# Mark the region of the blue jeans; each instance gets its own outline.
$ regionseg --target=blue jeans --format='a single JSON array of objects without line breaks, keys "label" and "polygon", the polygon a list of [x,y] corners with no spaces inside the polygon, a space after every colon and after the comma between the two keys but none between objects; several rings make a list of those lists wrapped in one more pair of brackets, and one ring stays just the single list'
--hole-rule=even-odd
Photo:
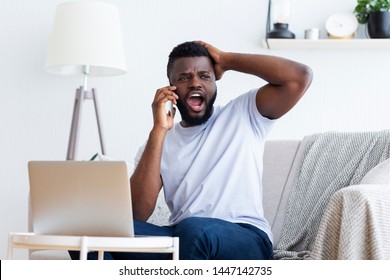
[{"label": "blue jeans", "polygon": [[[237,224],[218,219],[212,218],[191,217],[184,220],[174,226],[169,227],[167,226],[161,227],[146,222],[134,221],[135,235],[170,236],[179,237],[179,259],[184,260],[230,260],[234,259],[239,260],[248,260],[273,259],[273,253],[272,245],[266,233],[251,225],[242,223]],[[171,259],[173,255],[161,253],[138,253],[116,252],[106,252],[104,258],[109,259],[126,260],[130,259],[141,260],[154,260]],[[79,252],[70,251],[71,259],[79,259]],[[88,259],[97,259],[97,253],[93,252],[88,254]]]}]

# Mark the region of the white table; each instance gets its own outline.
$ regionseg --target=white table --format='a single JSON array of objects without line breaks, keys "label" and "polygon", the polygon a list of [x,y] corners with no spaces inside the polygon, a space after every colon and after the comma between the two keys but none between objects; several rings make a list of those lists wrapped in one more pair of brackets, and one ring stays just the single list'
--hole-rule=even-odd
[{"label": "white table", "polygon": [[102,260],[105,251],[130,252],[167,253],[172,253],[172,259],[177,260],[179,259],[179,238],[177,237],[144,236],[130,237],[106,237],[84,236],[71,236],[49,235],[36,235],[33,233],[10,233],[8,241],[8,250],[7,259],[12,259],[14,249],[33,249],[56,250],[73,250],[80,251],[80,260],[86,260],[89,251],[98,251],[98,259]]}]

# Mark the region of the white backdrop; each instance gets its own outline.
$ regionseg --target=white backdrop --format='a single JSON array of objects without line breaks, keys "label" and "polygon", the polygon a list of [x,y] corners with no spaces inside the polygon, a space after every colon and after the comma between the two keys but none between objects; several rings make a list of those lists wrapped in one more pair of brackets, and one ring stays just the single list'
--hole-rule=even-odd
[{"label": "white backdrop", "polygon": [[[385,129],[389,127],[390,113],[388,109],[390,102],[389,70],[390,50],[320,50],[272,51],[262,48],[261,41],[265,35],[267,0],[202,0],[194,1],[172,0],[106,0],[119,7],[125,42],[128,73],[121,77],[90,78],[89,85],[97,88],[108,155],[113,158],[128,161],[131,166],[137,149],[145,141],[152,124],[151,103],[156,89],[167,84],[166,71],[167,57],[172,48],[183,41],[200,39],[213,44],[223,50],[230,51],[279,55],[308,64],[314,71],[313,85],[297,106],[277,123],[269,139],[298,139],[308,134],[331,130],[349,131]],[[66,0],[2,0],[0,12],[0,131],[0,258],[5,259],[7,236],[10,231],[25,231],[27,227],[27,204],[28,190],[27,161],[41,159],[65,159],[75,91],[83,82],[81,77],[57,77],[45,73],[43,66],[56,6]],[[321,0],[292,0],[291,30],[301,39],[306,28],[319,27],[325,37],[324,22],[329,15],[338,12],[352,12],[356,0],[328,0],[325,7]],[[240,73],[228,72],[218,84],[219,96],[216,103],[223,104],[243,91],[263,85],[264,81]],[[87,159],[99,150],[97,131],[91,104],[86,102],[82,123],[78,159]],[[16,255],[20,258],[27,258],[26,252],[20,252]],[[361,25],[357,36],[364,37]]]}]

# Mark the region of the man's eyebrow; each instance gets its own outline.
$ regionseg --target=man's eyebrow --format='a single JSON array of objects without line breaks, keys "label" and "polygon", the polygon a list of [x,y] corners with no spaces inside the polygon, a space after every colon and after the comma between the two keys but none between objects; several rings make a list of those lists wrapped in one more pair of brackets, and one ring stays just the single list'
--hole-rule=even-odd
[{"label": "man's eyebrow", "polygon": [[177,76],[186,76],[190,75],[190,72],[180,72],[182,73],[178,73]]},{"label": "man's eyebrow", "polygon": [[[190,75],[193,73],[190,71],[183,71],[185,72],[178,73],[177,76],[185,76]],[[200,70],[196,72],[199,74],[211,74],[212,72],[208,70]]]}]

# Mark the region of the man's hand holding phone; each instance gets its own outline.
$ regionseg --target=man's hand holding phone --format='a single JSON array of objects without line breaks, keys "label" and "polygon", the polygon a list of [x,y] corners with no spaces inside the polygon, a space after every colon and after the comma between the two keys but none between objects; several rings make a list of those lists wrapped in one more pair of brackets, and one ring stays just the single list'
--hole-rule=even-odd
[{"label": "man's hand holding phone", "polygon": [[172,128],[174,121],[174,116],[177,109],[172,106],[177,104],[178,97],[175,92],[176,88],[175,86],[167,86],[157,90],[155,96],[152,106],[153,112],[154,121],[154,125],[168,130]]}]

